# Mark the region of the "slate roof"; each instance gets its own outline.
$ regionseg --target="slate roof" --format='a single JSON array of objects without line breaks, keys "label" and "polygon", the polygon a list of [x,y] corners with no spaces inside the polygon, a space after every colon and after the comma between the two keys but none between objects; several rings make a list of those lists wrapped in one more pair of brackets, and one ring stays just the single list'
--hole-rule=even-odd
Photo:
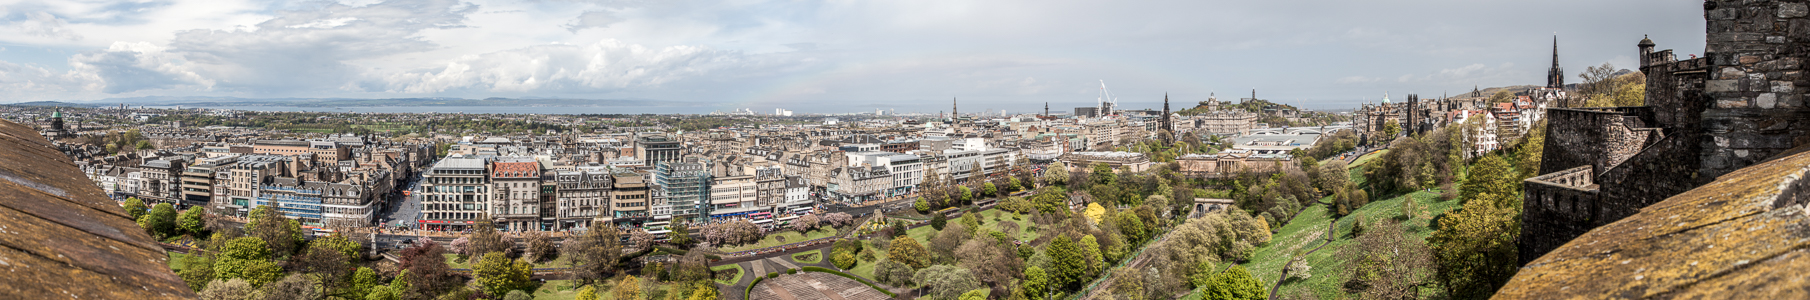
[{"label": "slate roof", "polygon": [[196,296],[168,267],[164,250],[129,218],[116,202],[104,196],[101,190],[84,177],[69,158],[56,150],[31,127],[7,121],[0,122],[0,180],[0,219],[0,248],[0,292],[0,298],[29,299],[188,299]]},{"label": "slate roof", "polygon": [[1805,210],[1810,201],[1810,151],[1757,164],[1722,176],[1711,183],[1648,206],[1636,215],[1596,228],[1524,266],[1493,299],[1810,299],[1810,281],[1803,280],[1803,270],[1810,270],[1810,219]]}]

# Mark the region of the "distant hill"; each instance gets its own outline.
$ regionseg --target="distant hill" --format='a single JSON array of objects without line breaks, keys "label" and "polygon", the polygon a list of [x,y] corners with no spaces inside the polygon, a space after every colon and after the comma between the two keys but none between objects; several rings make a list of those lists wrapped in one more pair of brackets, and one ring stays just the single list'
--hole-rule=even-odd
[{"label": "distant hill", "polygon": [[82,103],[75,103],[55,101],[33,101],[29,102],[24,102],[5,104],[3,105],[10,106],[46,107],[94,107],[105,106],[104,104]]},{"label": "distant hill", "polygon": [[95,104],[70,104],[88,106],[104,106],[122,103],[141,105],[203,107],[260,106],[316,107],[373,107],[396,106],[517,106],[540,107],[614,107],[637,106],[702,106],[706,103],[668,101],[607,99],[529,98],[525,99],[505,98],[470,99],[456,98],[398,98],[376,99],[344,98],[250,98],[224,97],[180,97],[154,96],[152,97],[112,98],[94,101]]}]

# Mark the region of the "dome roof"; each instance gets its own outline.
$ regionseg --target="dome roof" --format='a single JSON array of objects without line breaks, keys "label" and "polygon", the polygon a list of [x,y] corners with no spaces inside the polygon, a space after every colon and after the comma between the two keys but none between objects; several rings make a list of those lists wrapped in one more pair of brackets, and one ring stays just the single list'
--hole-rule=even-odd
[{"label": "dome roof", "polygon": [[1636,45],[1639,46],[1644,47],[1655,46],[1655,43],[1648,38],[1644,35],[1643,34],[1643,39]]},{"label": "dome roof", "polygon": [[1390,103],[1390,101],[1386,92],[1385,95],[1382,100],[1382,103],[1386,104]]}]

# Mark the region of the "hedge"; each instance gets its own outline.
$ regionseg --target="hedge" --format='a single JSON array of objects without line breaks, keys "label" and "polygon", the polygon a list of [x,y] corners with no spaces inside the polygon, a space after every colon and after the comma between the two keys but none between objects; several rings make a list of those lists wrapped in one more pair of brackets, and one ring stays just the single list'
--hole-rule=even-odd
[{"label": "hedge", "polygon": [[778,273],[776,272],[771,272],[766,275],[767,278],[776,278],[778,275]]},{"label": "hedge", "polygon": [[862,278],[839,271],[813,266],[803,266],[802,271],[829,273],[844,277],[862,283],[891,297],[898,297],[896,294],[886,289],[880,288]]},{"label": "hedge", "polygon": [[754,277],[753,281],[749,285],[746,289],[744,293],[744,297],[741,299],[751,299],[751,293],[754,287],[759,283],[765,279],[765,277]]},{"label": "hedge", "polygon": [[796,274],[798,270],[799,269],[788,269],[787,271],[786,269],[786,274]]}]

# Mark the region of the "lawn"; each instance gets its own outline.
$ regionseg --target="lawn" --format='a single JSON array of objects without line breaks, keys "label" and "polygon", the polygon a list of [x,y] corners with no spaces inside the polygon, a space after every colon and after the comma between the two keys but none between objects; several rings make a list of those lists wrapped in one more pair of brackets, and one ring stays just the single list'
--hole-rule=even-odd
[{"label": "lawn", "polygon": [[747,273],[737,264],[728,264],[719,266],[711,267],[712,271],[720,272],[733,269],[736,274],[726,282],[721,280],[716,281],[726,285],[733,285],[739,281],[741,277]]},{"label": "lawn", "polygon": [[[1029,242],[1041,237],[1041,231],[1031,231],[1026,228],[1035,224],[1026,216],[1020,216],[1020,220],[1012,220],[1012,212],[1002,210],[994,208],[980,212],[978,216],[982,218],[983,223],[981,226],[982,229],[993,231],[1001,231],[998,226],[1001,221],[1010,221],[1016,223],[1019,227],[1019,233],[1016,240]],[[998,221],[994,220],[993,213],[998,211],[999,215]],[[951,221],[954,222],[959,222],[959,218]]]},{"label": "lawn", "polygon": [[[575,299],[577,295],[577,290],[581,287],[570,286],[570,281],[566,280],[549,280],[532,294],[534,299],[539,300],[566,300]],[[598,300],[613,300],[615,296],[611,293],[615,281],[622,279],[619,277],[611,279],[608,283],[598,284],[597,291]],[[670,291],[674,287],[671,283],[655,283],[655,287],[651,290],[643,290],[642,296],[650,295],[652,290],[660,290]],[[723,290],[722,293],[727,293],[727,290]]]},{"label": "lawn", "polygon": [[[769,234],[756,243],[729,247],[721,247],[720,250],[726,252],[734,252],[750,250],[801,242],[809,240],[834,236],[837,231],[832,228],[826,227],[811,231],[807,234],[802,234],[796,231],[785,231],[773,234]],[[785,241],[780,241],[781,237]]]},{"label": "lawn", "polygon": [[[1340,250],[1355,243],[1350,235],[1353,220],[1360,219],[1371,222],[1386,218],[1402,218],[1404,201],[1415,201],[1418,209],[1414,217],[1404,219],[1403,224],[1410,238],[1423,241],[1433,232],[1429,227],[1431,220],[1437,215],[1458,207],[1459,200],[1438,201],[1438,190],[1417,192],[1367,204],[1331,227],[1335,240],[1323,248],[1305,257],[1311,269],[1309,279],[1291,279],[1281,286],[1277,293],[1286,295],[1300,289],[1324,299],[1342,298],[1347,295],[1341,288],[1347,266],[1339,257]],[[1244,266],[1267,287],[1277,281],[1281,270],[1295,255],[1306,252],[1323,243],[1332,215],[1325,206],[1313,205],[1306,209],[1274,235],[1270,243],[1259,248]]]},{"label": "lawn", "polygon": [[792,255],[792,260],[800,263],[809,264],[819,263],[823,261],[823,256],[820,251],[811,251],[813,252],[796,253]]},{"label": "lawn", "polygon": [[165,251],[169,257],[168,266],[175,272],[179,272],[184,266],[182,260],[188,256],[181,253]]},{"label": "lawn", "polygon": [[[850,274],[860,276],[869,280],[874,280],[874,272],[879,261],[884,260],[886,253],[885,249],[878,248],[867,242],[863,242],[864,251],[874,251],[875,256],[875,260],[871,261],[859,261],[855,267],[846,271]],[[876,280],[875,284],[880,284]]]}]

